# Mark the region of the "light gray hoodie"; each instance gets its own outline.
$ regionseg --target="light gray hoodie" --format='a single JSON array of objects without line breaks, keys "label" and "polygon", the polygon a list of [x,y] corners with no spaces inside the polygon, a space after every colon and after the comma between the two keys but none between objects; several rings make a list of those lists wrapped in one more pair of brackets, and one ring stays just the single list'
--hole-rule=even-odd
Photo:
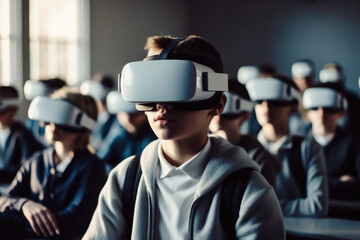
[{"label": "light gray hoodie", "polygon": [[[189,225],[188,239],[227,239],[220,222],[220,205],[222,182],[230,173],[243,168],[251,168],[256,169],[249,175],[249,181],[244,193],[239,212],[239,217],[236,223],[235,230],[238,239],[285,239],[285,233],[282,213],[278,200],[272,187],[259,172],[259,167],[247,154],[241,147],[236,147],[219,137],[210,136],[211,146],[210,158],[201,178],[191,209]],[[87,231],[82,239],[126,239],[127,224],[123,216],[122,194],[127,168],[133,156],[120,163],[117,167],[113,169],[99,197],[98,205]],[[158,145],[161,140],[155,140],[142,151],[140,162],[143,174],[140,180],[134,212],[134,220],[131,239],[154,239],[155,189],[156,170],[158,163]]]}]

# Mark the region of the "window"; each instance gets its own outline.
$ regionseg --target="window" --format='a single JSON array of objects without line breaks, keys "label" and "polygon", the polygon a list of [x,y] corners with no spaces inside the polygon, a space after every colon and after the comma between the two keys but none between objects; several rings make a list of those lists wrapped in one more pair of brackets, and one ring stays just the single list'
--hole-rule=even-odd
[{"label": "window", "polygon": [[0,85],[13,85],[19,89],[22,89],[22,52],[21,43],[22,39],[21,32],[21,15],[21,0],[0,0]]},{"label": "window", "polygon": [[68,85],[74,85],[78,84],[85,79],[90,79],[90,67],[89,14],[89,0],[29,0],[30,15],[30,27],[29,31],[30,39],[30,78],[35,80],[45,78],[60,77],[67,81]]}]

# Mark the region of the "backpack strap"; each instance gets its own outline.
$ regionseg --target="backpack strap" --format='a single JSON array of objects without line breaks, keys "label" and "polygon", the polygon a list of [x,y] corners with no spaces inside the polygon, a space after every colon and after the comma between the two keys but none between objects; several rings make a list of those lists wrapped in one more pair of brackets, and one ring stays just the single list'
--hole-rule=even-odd
[{"label": "backpack strap", "polygon": [[130,240],[131,234],[133,221],[133,217],[137,191],[142,172],[140,165],[140,156],[142,155],[136,155],[131,161],[129,165],[126,173],[125,180],[123,196],[123,205],[124,215],[125,219],[128,224],[128,232],[129,238]]},{"label": "backpack strap", "polygon": [[248,185],[249,177],[253,169],[251,168],[243,168],[232,173],[224,179],[222,192],[221,193],[220,221],[225,232],[227,236],[227,239],[236,239],[236,235],[235,226],[236,222],[239,217],[239,212],[242,199],[247,185]]}]

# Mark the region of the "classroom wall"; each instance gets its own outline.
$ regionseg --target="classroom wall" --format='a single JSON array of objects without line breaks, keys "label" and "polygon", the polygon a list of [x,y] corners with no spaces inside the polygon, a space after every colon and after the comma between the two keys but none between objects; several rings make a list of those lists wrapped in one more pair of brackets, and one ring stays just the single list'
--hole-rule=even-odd
[{"label": "classroom wall", "polygon": [[232,75],[236,75],[238,69],[241,65],[271,63],[281,72],[289,75],[292,62],[304,58],[309,58],[314,61],[318,71],[328,62],[336,61],[343,65],[347,79],[347,86],[360,94],[358,80],[360,73],[360,1],[356,0],[339,1],[335,0],[279,0],[217,1],[213,0],[181,1],[155,0],[151,1],[141,0],[134,1],[116,0],[91,0],[91,60],[92,74],[99,71],[111,73],[116,76],[127,62],[144,59],[145,55],[143,48],[147,37],[152,35],[165,34],[176,36],[185,36],[191,34],[201,35],[211,42],[222,54],[225,71]]}]

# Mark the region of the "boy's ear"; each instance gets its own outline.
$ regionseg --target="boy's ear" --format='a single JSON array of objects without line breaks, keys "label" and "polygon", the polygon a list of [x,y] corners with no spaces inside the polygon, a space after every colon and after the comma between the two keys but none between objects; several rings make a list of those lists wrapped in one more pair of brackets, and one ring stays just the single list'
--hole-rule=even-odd
[{"label": "boy's ear", "polygon": [[212,116],[220,115],[223,111],[226,103],[227,102],[227,98],[225,94],[223,93],[222,93],[219,103],[214,107],[211,109],[209,114]]}]

